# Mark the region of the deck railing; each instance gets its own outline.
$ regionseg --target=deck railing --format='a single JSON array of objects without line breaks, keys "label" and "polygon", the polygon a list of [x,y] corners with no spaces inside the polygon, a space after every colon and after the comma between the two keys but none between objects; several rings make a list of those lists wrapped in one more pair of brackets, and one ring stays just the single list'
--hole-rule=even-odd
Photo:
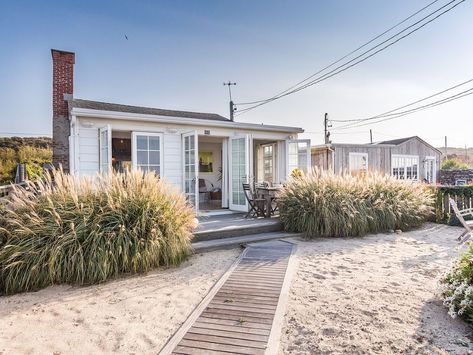
[{"label": "deck railing", "polygon": [[435,205],[436,221],[438,223],[446,223],[452,225],[458,225],[459,223],[450,205],[449,200],[451,198],[455,200],[460,210],[469,208],[473,208],[473,186],[436,186],[436,201]]}]

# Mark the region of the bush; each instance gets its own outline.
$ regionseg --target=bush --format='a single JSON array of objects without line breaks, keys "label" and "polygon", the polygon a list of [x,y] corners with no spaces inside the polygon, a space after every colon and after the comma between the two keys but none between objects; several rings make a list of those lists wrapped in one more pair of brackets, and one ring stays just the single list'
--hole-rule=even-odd
[{"label": "bush", "polygon": [[441,289],[441,293],[444,301],[444,305],[448,307],[450,316],[455,317],[460,316],[469,323],[473,323],[473,244],[471,244],[465,254],[461,256],[459,260],[454,264],[452,268],[440,281]]},{"label": "bush", "polygon": [[329,172],[314,170],[309,174],[299,178],[292,179],[283,190],[278,203],[280,210],[281,221],[286,231],[304,233],[307,238],[320,237],[337,237],[360,236],[368,233],[385,231],[393,229],[405,229],[421,225],[428,217],[432,215],[433,195],[426,185],[417,183],[413,184],[400,181],[392,177],[375,173],[353,176],[349,174],[336,174]]},{"label": "bush", "polygon": [[12,183],[15,178],[17,163],[25,163],[28,177],[31,180],[35,180],[42,177],[43,173],[43,163],[51,163],[52,159],[52,149],[48,148],[38,147],[26,145],[16,146],[16,150],[8,147],[0,147],[0,184]]},{"label": "bush", "polygon": [[468,164],[461,161],[457,158],[450,158],[443,161],[442,161],[441,165],[441,169],[448,170],[464,170],[469,168]]},{"label": "bush", "polygon": [[35,184],[29,183],[28,190],[17,186],[10,197],[3,221],[3,233],[6,237],[6,242],[0,250],[0,285],[6,294],[39,289],[52,284],[71,283],[80,285],[98,283],[118,276],[123,273],[135,273],[144,272],[159,266],[177,265],[190,254],[190,242],[195,222],[194,210],[186,201],[185,196],[170,185],[166,184],[152,173],[131,172],[126,174],[112,174],[108,176],[98,176],[92,184],[90,179],[73,177],[59,171]]}]

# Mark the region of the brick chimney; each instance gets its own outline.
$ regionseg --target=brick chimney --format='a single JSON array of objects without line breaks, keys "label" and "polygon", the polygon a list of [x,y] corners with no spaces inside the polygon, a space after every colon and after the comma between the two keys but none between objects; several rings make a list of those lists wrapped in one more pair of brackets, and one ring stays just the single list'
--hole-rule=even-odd
[{"label": "brick chimney", "polygon": [[57,167],[61,165],[65,172],[69,172],[69,139],[70,133],[69,112],[67,98],[72,98],[73,92],[73,69],[75,61],[75,53],[52,49],[51,51],[53,63],[53,117],[52,121],[53,125],[53,164]]}]

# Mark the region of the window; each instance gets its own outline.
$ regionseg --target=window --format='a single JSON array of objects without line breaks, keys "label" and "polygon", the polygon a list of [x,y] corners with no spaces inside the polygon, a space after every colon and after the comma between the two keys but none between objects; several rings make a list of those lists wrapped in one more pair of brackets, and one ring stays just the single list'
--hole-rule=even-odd
[{"label": "window", "polygon": [[349,155],[349,169],[350,173],[355,174],[365,174],[368,170],[368,153],[360,153],[350,152]]},{"label": "window", "polygon": [[467,185],[467,183],[466,179],[456,179],[455,182],[455,186],[463,186]]},{"label": "window", "polygon": [[162,172],[161,170],[162,162],[162,156],[161,158],[162,151],[161,147],[162,139],[160,134],[150,133],[133,133],[134,139],[135,150],[134,165],[138,168],[145,172],[150,171],[155,171],[159,176]]},{"label": "window", "polygon": [[401,155],[392,155],[392,159],[391,163],[392,169],[392,175],[400,180],[414,181],[418,181],[419,165],[419,156]]},{"label": "window", "polygon": [[263,180],[269,182],[273,182],[274,162],[274,156],[273,154],[274,150],[274,146],[272,145],[266,145],[264,146],[263,147]]},{"label": "window", "polygon": [[287,148],[287,154],[288,174],[290,175],[294,169],[299,169],[305,173],[307,173],[310,168],[310,140],[294,140],[288,141]]},{"label": "window", "polygon": [[111,143],[110,130],[109,126],[100,129],[99,136],[99,163],[100,171],[105,174],[109,173],[111,164],[110,159],[110,147]]}]

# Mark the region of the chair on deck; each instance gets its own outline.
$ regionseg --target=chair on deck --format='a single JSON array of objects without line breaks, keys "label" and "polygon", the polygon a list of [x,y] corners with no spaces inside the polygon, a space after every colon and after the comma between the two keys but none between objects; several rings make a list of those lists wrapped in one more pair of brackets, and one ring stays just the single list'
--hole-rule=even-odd
[{"label": "chair on deck", "polygon": [[248,212],[245,218],[248,218],[249,216],[253,217],[257,217],[261,216],[264,217],[265,199],[259,198],[258,198],[254,189],[251,189],[251,185],[246,183],[242,183],[243,187],[244,193],[250,207]]},{"label": "chair on deck", "polygon": [[473,217],[473,208],[463,209],[465,210],[459,210],[457,205],[454,199],[450,198],[449,199],[450,204],[453,209],[456,216],[465,229],[465,230],[459,237],[458,239],[462,244],[473,236],[473,220],[471,220],[465,221],[464,217],[469,216]]}]

